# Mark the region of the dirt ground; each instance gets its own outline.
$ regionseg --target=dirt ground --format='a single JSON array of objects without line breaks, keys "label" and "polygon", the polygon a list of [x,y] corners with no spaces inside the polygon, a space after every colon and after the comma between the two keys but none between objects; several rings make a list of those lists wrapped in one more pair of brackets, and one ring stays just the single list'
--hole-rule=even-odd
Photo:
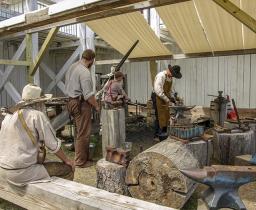
[{"label": "dirt ground", "polygon": [[[139,118],[136,122],[132,122],[128,123],[127,128],[127,141],[131,142],[133,143],[132,150],[132,157],[136,156],[140,151],[142,147],[144,150],[157,143],[153,141],[153,128],[147,127],[144,121]],[[256,210],[256,182],[254,182],[241,187],[239,193],[248,210]],[[95,165],[94,166],[87,168],[82,169],[76,168],[74,181],[84,184],[96,187],[96,174]],[[199,186],[192,196],[183,208],[182,210],[207,210],[206,206],[200,198],[200,193],[207,187],[203,185],[199,185]],[[101,138],[96,134],[91,137],[91,141],[95,143],[96,147],[93,160],[94,158],[95,164],[101,158]],[[17,210],[21,210],[21,208],[0,199],[0,209]],[[64,147],[65,152],[70,158],[74,158],[74,152],[70,152]],[[48,154],[48,159],[54,160],[58,159],[54,156]]]}]

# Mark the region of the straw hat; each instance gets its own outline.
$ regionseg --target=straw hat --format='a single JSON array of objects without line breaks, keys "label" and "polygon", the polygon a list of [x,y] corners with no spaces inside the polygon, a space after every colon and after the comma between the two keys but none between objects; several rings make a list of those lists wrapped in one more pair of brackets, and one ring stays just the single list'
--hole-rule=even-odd
[{"label": "straw hat", "polygon": [[28,84],[23,88],[22,95],[22,100],[16,104],[13,108],[15,109],[13,110],[26,106],[31,105],[37,103],[44,102],[52,98],[52,94],[42,94],[42,90],[39,86],[32,84]]}]

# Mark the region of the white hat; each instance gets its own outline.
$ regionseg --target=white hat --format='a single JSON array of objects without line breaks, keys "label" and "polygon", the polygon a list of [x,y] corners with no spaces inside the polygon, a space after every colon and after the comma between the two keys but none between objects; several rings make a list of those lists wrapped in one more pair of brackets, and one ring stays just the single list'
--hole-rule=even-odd
[{"label": "white hat", "polygon": [[38,86],[33,84],[28,84],[23,88],[22,95],[22,100],[15,105],[15,106],[11,108],[13,112],[22,107],[30,105],[36,103],[38,103],[46,101],[52,98],[52,94],[47,94],[43,95],[42,93],[42,89]]},{"label": "white hat", "polygon": [[28,84],[23,88],[22,95],[22,101],[32,101],[32,100],[34,101],[43,99],[44,100],[48,100],[48,99],[52,98],[52,94],[48,94],[42,95],[42,90],[39,86],[32,84]]}]

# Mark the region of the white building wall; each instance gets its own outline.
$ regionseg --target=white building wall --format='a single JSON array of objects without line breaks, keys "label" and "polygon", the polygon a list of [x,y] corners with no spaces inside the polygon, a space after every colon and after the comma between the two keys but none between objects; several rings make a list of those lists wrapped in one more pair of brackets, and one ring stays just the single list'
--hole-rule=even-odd
[{"label": "white building wall", "polygon": [[[209,94],[218,95],[217,91],[220,90],[224,92],[224,95],[228,95],[235,99],[236,103],[239,108],[256,108],[256,81],[255,83],[256,75],[256,54],[250,55],[228,56],[188,59],[186,59],[171,61],[172,65],[180,65],[183,76],[183,79],[175,81],[175,89],[184,99],[186,105],[196,105],[209,106],[212,97],[206,96]],[[167,62],[161,61],[161,69],[165,68]]]}]

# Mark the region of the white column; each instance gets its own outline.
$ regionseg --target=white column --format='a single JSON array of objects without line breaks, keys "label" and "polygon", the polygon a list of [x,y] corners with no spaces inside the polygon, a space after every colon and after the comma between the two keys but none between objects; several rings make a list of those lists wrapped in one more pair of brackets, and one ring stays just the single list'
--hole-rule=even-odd
[{"label": "white column", "polygon": [[[91,49],[95,51],[95,34],[89,27],[82,23],[83,24],[79,24],[79,35],[81,46],[82,46],[80,56],[81,58],[82,52],[86,49]],[[93,90],[96,94],[96,83],[95,70],[95,66],[94,64],[91,68],[91,72],[93,84]]]},{"label": "white column", "polygon": [[[34,61],[37,55],[39,50],[38,33],[33,33],[32,36],[32,58]],[[37,0],[26,0],[25,3],[25,13],[29,11],[33,11],[38,9]],[[34,84],[40,86],[40,75],[39,68],[38,68],[34,76]]]}]

